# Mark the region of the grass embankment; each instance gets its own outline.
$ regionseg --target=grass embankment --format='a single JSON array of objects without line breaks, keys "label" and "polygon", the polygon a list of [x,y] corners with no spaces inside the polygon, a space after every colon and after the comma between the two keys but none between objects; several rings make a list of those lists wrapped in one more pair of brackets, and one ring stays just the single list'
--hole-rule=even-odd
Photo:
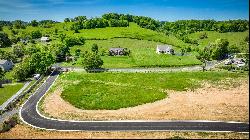
[{"label": "grass embankment", "polygon": [[22,88],[24,84],[22,83],[15,83],[13,84],[3,84],[3,88],[0,88],[0,105],[1,105],[6,101],[18,91]]},{"label": "grass embankment", "polygon": [[[87,51],[91,51],[91,48],[92,44],[96,43],[99,47],[99,52],[105,52],[106,54],[105,56],[101,56],[104,62],[103,68],[119,68],[140,67],[167,67],[176,66],[197,65],[202,63],[200,61],[196,59],[196,57],[192,55],[188,56],[180,56],[161,54],[160,55],[156,53],[156,46],[163,43],[159,43],[152,41],[142,40],[123,38],[116,39],[102,40],[87,40],[84,46],[75,46],[71,48],[71,54],[74,54],[76,49],[80,49],[82,52]],[[127,48],[131,51],[131,55],[129,56],[109,56],[107,55],[109,48],[113,48],[111,47],[116,47]],[[77,60],[75,66],[81,66],[81,60]],[[72,63],[65,63],[62,65],[71,66],[72,66]],[[174,49],[177,53],[180,50],[177,48]]]},{"label": "grass embankment", "polygon": [[59,86],[63,86],[64,91],[62,92],[61,97],[73,105],[78,108],[85,109],[116,109],[135,106],[151,102],[165,98],[167,95],[165,90],[174,90],[181,91],[189,89],[193,89],[199,87],[202,80],[213,82],[217,82],[226,78],[235,78],[244,75],[244,74],[224,72],[188,72],[166,73],[102,73],[83,73],[71,72],[60,76],[59,82],[55,85]]}]

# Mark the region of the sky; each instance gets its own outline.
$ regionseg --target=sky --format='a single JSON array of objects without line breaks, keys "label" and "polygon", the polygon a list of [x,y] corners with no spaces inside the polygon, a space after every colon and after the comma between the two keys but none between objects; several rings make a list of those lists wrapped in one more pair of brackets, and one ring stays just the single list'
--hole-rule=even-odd
[{"label": "sky", "polygon": [[249,0],[0,0],[0,20],[15,20],[19,19],[25,21],[30,21],[34,19],[39,20],[44,20],[49,19],[57,21],[63,21],[67,17],[74,18],[72,17],[83,15],[89,18],[95,17],[99,17],[105,13],[116,12],[116,13],[129,14],[141,16],[147,16],[155,19],[161,21],[173,21],[185,19],[211,19],[218,20],[241,19],[249,19]]}]

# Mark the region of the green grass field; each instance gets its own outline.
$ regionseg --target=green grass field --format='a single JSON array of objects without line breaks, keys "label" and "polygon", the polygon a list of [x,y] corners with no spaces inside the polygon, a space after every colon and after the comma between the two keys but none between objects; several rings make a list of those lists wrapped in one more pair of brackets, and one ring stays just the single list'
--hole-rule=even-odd
[{"label": "green grass field", "polygon": [[[38,30],[42,32],[42,34],[53,34],[55,29],[58,29],[58,34],[63,33],[67,35],[68,36],[79,37],[79,36],[83,37],[87,39],[95,39],[93,40],[100,39],[123,38],[133,38],[145,40],[152,40],[157,42],[161,42],[169,44],[176,46],[185,46],[189,44],[187,44],[173,36],[167,36],[161,33],[147,29],[142,28],[140,27],[135,23],[130,23],[130,27],[109,27],[105,28],[87,29],[83,29],[78,31],[81,33],[74,33],[74,31],[69,30],[70,26],[73,23],[55,23],[53,27],[49,28],[35,27],[29,26],[25,29],[20,29],[19,32],[24,32],[27,34],[32,33],[30,32]],[[11,34],[11,32],[8,28],[4,27],[3,31],[9,35]],[[52,40],[57,39],[52,36],[51,38]]]},{"label": "green grass field", "polygon": [[2,89],[1,87],[0,90],[0,105],[4,103],[6,101],[18,91],[23,87],[23,83],[15,83],[13,84],[4,84]]},{"label": "green grass field", "polygon": [[[75,46],[70,49],[72,55],[73,54],[74,54],[76,49],[80,49],[82,52],[87,51],[91,51],[91,48],[92,44],[96,43],[99,47],[99,52],[103,52],[108,53],[109,48],[116,47],[128,48],[131,52],[131,56],[102,56],[104,63],[103,67],[106,68],[118,68],[139,67],[162,67],[179,66],[194,65],[198,65],[202,63],[193,55],[189,56],[178,56],[162,54],[160,55],[156,53],[156,46],[159,44],[163,44],[152,41],[142,40],[123,38],[115,38],[117,39],[101,40],[87,40],[84,46]],[[81,66],[81,60],[77,61],[75,66]],[[73,64],[71,63],[65,63],[62,65],[70,66]],[[178,48],[174,47],[175,51],[177,52],[181,51]]]},{"label": "green grass field", "polygon": [[189,89],[193,89],[201,86],[200,82],[204,80],[206,81],[214,83],[227,78],[231,78],[235,79],[239,77],[245,76],[245,74],[237,73],[230,73],[225,71],[223,72],[187,72],[165,73],[88,73],[72,72],[65,74],[61,75],[59,79],[53,87],[63,86],[64,91],[62,92],[61,97],[73,105],[78,108],[85,109],[116,109],[134,106],[151,102],[165,98],[168,94],[164,91],[169,89],[170,90],[183,91]]},{"label": "green grass field", "polygon": [[[244,40],[247,35],[249,35],[249,31],[241,32],[234,32],[222,33],[211,31],[204,31],[200,32],[197,32],[189,35],[189,37],[193,39],[197,39],[199,43],[199,46],[197,47],[204,47],[209,45],[209,43],[214,43],[216,39],[222,38],[223,40],[223,38],[228,40],[229,41],[229,45],[233,45],[234,44],[238,46],[240,45],[244,45],[245,47],[249,47],[248,46]],[[203,39],[199,39],[199,36],[203,33],[205,33],[203,32],[207,33],[208,38]]]}]

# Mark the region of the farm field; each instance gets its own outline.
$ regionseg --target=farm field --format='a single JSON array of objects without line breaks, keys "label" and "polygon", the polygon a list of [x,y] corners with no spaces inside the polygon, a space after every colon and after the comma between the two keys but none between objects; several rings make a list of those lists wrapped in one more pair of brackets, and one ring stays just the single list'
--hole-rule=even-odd
[{"label": "farm field", "polygon": [[222,80],[228,78],[234,78],[245,76],[245,74],[238,73],[220,72],[187,72],[165,73],[100,73],[89,73],[72,72],[65,74],[61,75],[59,79],[53,87],[54,91],[56,87],[61,85],[63,89],[61,96],[63,99],[70,103],[74,106],[78,108],[85,109],[116,109],[129,107],[151,102],[162,99],[168,96],[166,90],[185,91],[189,89],[195,89],[201,86],[202,81],[205,80],[212,83],[217,83]]},{"label": "farm field", "polygon": [[[99,47],[99,51],[100,53],[104,53],[105,55],[100,57],[103,59],[104,63],[103,67],[106,68],[117,68],[140,67],[164,67],[179,66],[194,65],[198,65],[202,63],[194,56],[194,55],[190,53],[189,56],[163,55],[165,54],[160,55],[156,53],[156,46],[161,44],[163,43],[158,43],[153,41],[141,40],[125,38],[114,38],[116,39],[102,40],[87,40],[84,46],[75,46],[70,49],[72,55],[76,51],[74,50],[79,49],[83,52],[87,51],[91,51],[91,47],[94,43],[98,45]],[[109,48],[118,48],[116,47],[127,48],[128,48],[131,52],[130,56],[107,56]],[[75,66],[81,66],[81,60],[79,60],[75,62]],[[72,66],[72,62],[70,63],[66,63],[66,62],[62,65],[68,66]],[[180,50],[179,48],[173,47],[176,53],[177,51],[177,54]]]},{"label": "farm field", "polygon": [[23,83],[15,83],[11,84],[3,84],[3,88],[0,88],[0,105],[2,104],[7,100],[18,91],[23,87]]}]

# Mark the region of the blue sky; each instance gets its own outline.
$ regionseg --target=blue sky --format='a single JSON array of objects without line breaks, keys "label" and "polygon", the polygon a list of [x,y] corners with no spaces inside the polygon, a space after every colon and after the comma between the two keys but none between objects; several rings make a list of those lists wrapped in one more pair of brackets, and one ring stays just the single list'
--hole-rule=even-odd
[{"label": "blue sky", "polygon": [[112,12],[145,16],[151,17],[161,21],[173,21],[183,19],[213,19],[218,20],[241,19],[249,19],[249,0],[0,0],[0,20],[13,20],[20,19],[25,21],[29,21],[33,19],[39,20],[50,19],[58,21],[63,21],[64,18],[69,17],[73,17],[81,15],[87,16],[88,18],[93,17],[98,17],[105,13]]}]

